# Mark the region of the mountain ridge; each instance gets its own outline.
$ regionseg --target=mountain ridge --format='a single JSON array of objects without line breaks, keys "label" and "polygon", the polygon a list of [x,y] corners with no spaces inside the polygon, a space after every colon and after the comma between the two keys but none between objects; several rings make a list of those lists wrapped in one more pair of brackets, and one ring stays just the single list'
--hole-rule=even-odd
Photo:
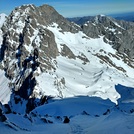
[{"label": "mountain ridge", "polygon": [[[125,12],[127,13],[122,13],[112,14],[106,15],[104,16],[108,16],[118,20],[121,20],[133,22],[134,20],[134,16],[133,18],[134,12]],[[96,16],[98,15],[93,15],[95,16],[84,16],[78,17],[80,16],[76,17],[69,17],[65,18],[68,19],[68,20],[80,25],[84,24],[85,22],[91,20]],[[97,14],[100,15],[102,14]]]}]

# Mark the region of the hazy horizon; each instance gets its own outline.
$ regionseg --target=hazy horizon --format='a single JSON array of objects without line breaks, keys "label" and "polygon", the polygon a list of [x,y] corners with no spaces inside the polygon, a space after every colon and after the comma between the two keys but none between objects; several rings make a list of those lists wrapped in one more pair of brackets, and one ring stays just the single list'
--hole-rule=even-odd
[{"label": "hazy horizon", "polygon": [[108,0],[110,1],[104,0],[96,0],[92,1],[88,0],[76,0],[72,1],[70,0],[66,1],[62,0],[51,0],[51,2],[48,0],[42,0],[38,1],[32,0],[27,0],[19,1],[15,0],[15,2],[11,2],[10,0],[1,0],[0,5],[0,13],[10,14],[11,11],[15,9],[13,8],[20,6],[24,4],[33,4],[37,6],[44,5],[42,4],[47,4],[53,6],[59,13],[65,17],[75,17],[88,16],[92,16],[100,14],[106,14],[104,15],[113,14],[117,14],[130,12],[134,12],[134,7],[133,9],[134,3],[134,1],[132,0]]}]

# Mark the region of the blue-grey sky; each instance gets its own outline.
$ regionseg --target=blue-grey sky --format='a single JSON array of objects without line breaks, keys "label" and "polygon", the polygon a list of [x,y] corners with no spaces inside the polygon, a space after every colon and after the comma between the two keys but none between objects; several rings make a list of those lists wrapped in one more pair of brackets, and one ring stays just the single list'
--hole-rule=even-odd
[{"label": "blue-grey sky", "polygon": [[54,7],[59,13],[65,17],[75,17],[92,15],[105,14],[112,14],[119,13],[130,12],[134,11],[134,0],[0,0],[0,13],[3,13],[10,14],[10,13],[14,8],[23,4],[34,4],[37,6],[39,6],[43,4],[48,4]]}]

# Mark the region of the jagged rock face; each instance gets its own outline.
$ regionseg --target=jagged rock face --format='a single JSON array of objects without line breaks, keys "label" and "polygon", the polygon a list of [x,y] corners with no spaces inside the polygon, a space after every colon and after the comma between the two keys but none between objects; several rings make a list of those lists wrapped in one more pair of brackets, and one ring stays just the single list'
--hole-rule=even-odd
[{"label": "jagged rock face", "polygon": [[[43,19],[44,16],[39,15],[43,14],[42,10],[39,9],[32,5],[27,5],[29,6],[23,6],[15,9],[9,16],[7,20],[2,28],[4,34],[3,39],[2,48],[4,52],[4,53],[0,54],[2,55],[2,59],[0,60],[4,60],[4,66],[8,76],[9,75],[12,79],[14,76],[14,72],[17,67],[22,68],[24,60],[29,57],[34,55],[34,49],[36,48],[38,52],[38,59],[40,63],[43,66],[40,66],[42,70],[46,70],[42,67],[44,66],[46,68],[51,69],[50,62],[51,62],[51,58],[56,58],[57,55],[58,57],[58,52],[57,45],[56,45],[53,33],[44,27],[50,22],[44,19],[48,18],[46,17]],[[11,61],[12,65],[8,68]],[[16,59],[13,62],[12,59]],[[15,64],[18,63],[18,65]]]},{"label": "jagged rock face", "polygon": [[98,15],[93,19],[87,22],[86,24],[82,25],[83,32],[89,36],[89,37],[94,38],[98,38],[100,36],[104,36],[104,41],[107,43],[111,44],[113,48],[115,48],[119,53],[126,54],[131,58],[133,58],[134,56],[134,38],[133,40],[134,34],[134,23],[130,22],[128,22],[116,20],[112,18],[100,15]]},{"label": "jagged rock face", "polygon": [[[57,12],[53,7],[46,5],[41,6],[37,7],[33,5],[25,5],[18,7],[12,11],[10,15],[9,15],[1,29],[3,33],[3,39],[1,47],[0,55],[0,59],[2,63],[2,66],[5,71],[6,76],[10,79],[9,87],[14,90],[11,96],[11,108],[13,104],[17,105],[23,102],[22,99],[27,100],[26,112],[30,111],[27,109],[32,109],[30,105],[34,105],[34,98],[36,98],[36,94],[33,92],[36,84],[35,76],[42,72],[47,72],[47,70],[56,70],[56,64],[55,60],[59,53],[57,45],[55,41],[55,37],[52,31],[48,30],[47,27],[56,23],[61,30],[61,32],[70,32],[75,33],[79,31],[80,27],[68,21]],[[69,55],[69,58],[76,58],[68,47],[63,46],[63,51],[65,51],[65,55]]]},{"label": "jagged rock face", "polygon": [[[18,22],[17,24],[21,27],[22,22],[21,24],[20,20],[24,23],[25,21],[28,22],[30,21],[32,26],[33,26],[33,28],[37,26],[43,25],[44,26],[49,25],[55,22],[56,23],[58,24],[60,28],[64,31],[66,31],[74,33],[78,32],[81,28],[73,23],[72,23],[67,20],[62,16],[52,7],[48,5],[43,5],[39,7],[37,7],[33,5],[24,5],[20,7],[18,7],[13,11],[12,12],[9,16],[8,18],[8,22],[10,22],[11,26],[14,22]],[[10,28],[10,25],[7,26]],[[17,28],[16,26],[15,28]],[[19,28],[18,29],[19,31]]]},{"label": "jagged rock face", "polygon": [[[43,13],[43,6],[42,8],[38,8],[33,5],[29,5],[25,6],[22,6],[15,9],[8,17],[1,29],[2,29],[3,35],[3,41],[1,47],[1,53],[0,60],[2,61],[2,65],[6,75],[10,80],[9,86],[13,89],[14,93],[12,96],[14,101],[13,104],[16,100],[13,98],[17,98],[14,96],[19,96],[27,101],[32,94],[34,89],[34,87],[36,84],[35,75],[38,75],[38,70],[42,72],[46,71],[50,69],[55,69],[55,63],[53,63],[53,59],[55,59],[59,54],[56,42],[55,43],[55,38],[53,33],[47,29],[46,28],[46,27],[50,22],[49,18],[42,16],[44,15],[49,16],[49,12],[47,15],[48,10],[52,11],[51,7],[47,7],[44,11]],[[21,102],[21,98],[20,101],[18,102]]]},{"label": "jagged rock face", "polygon": [[81,28],[76,25],[73,23],[71,23],[68,21],[56,11],[53,7],[47,5],[43,5],[38,8],[41,13],[42,17],[46,19],[48,20],[46,20],[47,24],[52,24],[50,23],[56,22],[63,31],[75,33],[79,31]]},{"label": "jagged rock face", "polygon": [[[5,58],[3,52],[1,61],[3,58],[6,63],[5,64],[6,70],[10,70],[6,67],[8,67],[8,62],[10,62],[15,57],[16,53],[16,51],[21,51],[20,61],[20,65],[22,65],[22,63],[28,55],[33,54],[33,49],[37,47],[43,51],[39,51],[39,60],[44,67],[49,69],[53,68],[55,68],[51,66],[50,59],[52,58],[56,58],[57,55],[58,57],[58,52],[57,45],[56,45],[53,33],[47,29],[45,27],[55,22],[56,23],[61,27],[62,31],[69,31],[74,33],[79,31],[80,29],[81,28],[73,24],[68,21],[63,17],[57,13],[57,11],[52,7],[47,5],[39,6],[41,7],[36,7],[33,5],[26,5],[17,8],[10,14],[7,20],[2,28],[3,34],[4,32],[2,47],[3,51],[5,51]],[[13,68],[10,72],[14,72],[12,71],[16,68],[14,66]],[[11,56],[9,58],[8,54],[9,55]],[[44,70],[44,68],[41,69]]]},{"label": "jagged rock face", "polygon": [[71,59],[72,58],[73,59],[77,58],[76,57],[70,49],[70,48],[65,45],[66,44],[61,44],[62,48],[63,46],[61,53],[61,55],[67,57]]}]

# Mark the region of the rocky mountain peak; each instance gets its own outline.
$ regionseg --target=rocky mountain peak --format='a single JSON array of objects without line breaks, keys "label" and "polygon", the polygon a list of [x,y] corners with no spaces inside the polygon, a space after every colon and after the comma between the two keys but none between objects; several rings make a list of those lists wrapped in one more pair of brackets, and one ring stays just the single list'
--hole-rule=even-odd
[{"label": "rocky mountain peak", "polygon": [[113,48],[117,50],[119,53],[123,54],[125,53],[129,58],[133,58],[134,56],[134,42],[133,38],[134,34],[133,35],[134,27],[134,23],[132,22],[120,21],[110,17],[102,15],[95,16],[92,20],[88,21],[83,25],[82,24],[82,28],[85,34],[92,38],[99,38],[100,36],[104,36],[104,38],[103,38],[105,42],[111,44]]},{"label": "rocky mountain peak", "polygon": [[105,23],[105,22],[110,20],[110,17],[103,15],[98,15],[94,17],[93,21],[95,21],[97,23]]},{"label": "rocky mountain peak", "polygon": [[59,14],[52,6],[45,4],[38,7],[38,8],[41,12],[45,12],[47,15],[51,16],[51,14],[55,13]]}]

